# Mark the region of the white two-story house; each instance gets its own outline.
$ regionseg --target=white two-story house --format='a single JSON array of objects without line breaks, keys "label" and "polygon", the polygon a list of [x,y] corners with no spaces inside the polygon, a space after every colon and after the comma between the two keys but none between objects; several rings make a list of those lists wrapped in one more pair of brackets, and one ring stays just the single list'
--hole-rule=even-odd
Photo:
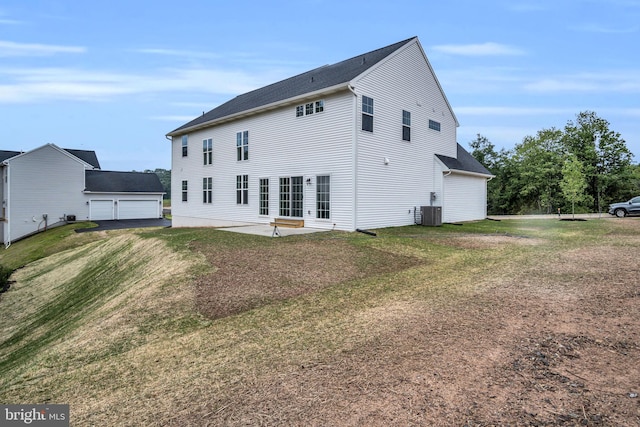
[{"label": "white two-story house", "polygon": [[444,222],[484,219],[486,215],[486,182],[492,175],[456,142],[457,120],[418,39],[414,37],[331,65],[327,65],[238,96],[167,134],[172,146],[173,227],[204,226],[224,226],[271,222],[276,218],[300,219],[306,227],[346,230],[364,229],[414,224],[419,206],[440,205]]}]

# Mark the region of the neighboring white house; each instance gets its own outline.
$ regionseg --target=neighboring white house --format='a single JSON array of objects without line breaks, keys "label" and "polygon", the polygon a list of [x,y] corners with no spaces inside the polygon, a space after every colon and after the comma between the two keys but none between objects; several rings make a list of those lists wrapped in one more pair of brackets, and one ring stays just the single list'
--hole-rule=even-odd
[{"label": "neighboring white house", "polygon": [[28,152],[0,151],[0,199],[2,203],[0,237],[5,245],[24,237],[62,223],[78,220],[105,220],[162,217],[162,199],[164,190],[157,176],[151,173],[102,171],[94,151],[62,149],[53,144],[48,144]]},{"label": "neighboring white house", "polygon": [[350,230],[413,224],[421,206],[440,205],[445,222],[481,219],[486,217],[486,182],[492,175],[456,143],[457,120],[418,40],[416,37],[331,65],[327,65],[239,96],[168,133],[172,143],[172,225],[176,227],[199,226],[220,226],[250,223],[269,223],[275,218],[303,219],[305,227]]}]

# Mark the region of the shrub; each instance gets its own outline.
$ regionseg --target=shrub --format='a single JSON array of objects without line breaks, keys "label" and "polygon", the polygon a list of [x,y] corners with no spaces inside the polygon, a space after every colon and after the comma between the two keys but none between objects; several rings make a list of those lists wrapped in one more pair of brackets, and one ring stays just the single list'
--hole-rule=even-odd
[{"label": "shrub", "polygon": [[13,270],[4,266],[0,265],[0,293],[5,291],[8,290],[10,283],[9,284],[9,279],[13,272]]}]

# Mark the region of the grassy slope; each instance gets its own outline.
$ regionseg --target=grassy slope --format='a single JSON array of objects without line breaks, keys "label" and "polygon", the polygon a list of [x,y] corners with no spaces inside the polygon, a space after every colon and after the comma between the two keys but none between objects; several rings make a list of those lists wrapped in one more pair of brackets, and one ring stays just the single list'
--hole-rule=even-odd
[{"label": "grassy slope", "polygon": [[[13,289],[0,297],[0,402],[49,402],[70,403],[74,420],[80,424],[119,424],[125,419],[132,425],[174,422],[183,415],[199,411],[199,406],[224,398],[240,382],[250,382],[265,372],[313,363],[350,350],[374,339],[391,326],[385,319],[402,315],[409,308],[424,310],[470,294],[484,275],[504,273],[569,248],[597,244],[601,237],[619,232],[614,221],[565,222],[536,220],[492,222],[438,228],[408,227],[380,230],[378,239],[358,234],[329,233],[280,239],[273,239],[227,233],[214,230],[166,229],[135,233],[127,232],[79,237],[62,228],[55,237],[41,235],[18,243],[0,255],[0,263],[13,266],[29,265],[15,273]],[[193,279],[209,270],[202,256],[189,250],[196,241],[201,251],[253,248],[265,249],[297,239],[327,241],[339,239],[357,247],[420,258],[420,265],[395,273],[369,276],[289,300],[271,303],[247,312],[214,321],[206,320],[195,311]],[[459,241],[466,233],[545,242],[537,245],[507,244],[492,250],[464,246]],[[362,267],[375,270],[374,258]]]}]

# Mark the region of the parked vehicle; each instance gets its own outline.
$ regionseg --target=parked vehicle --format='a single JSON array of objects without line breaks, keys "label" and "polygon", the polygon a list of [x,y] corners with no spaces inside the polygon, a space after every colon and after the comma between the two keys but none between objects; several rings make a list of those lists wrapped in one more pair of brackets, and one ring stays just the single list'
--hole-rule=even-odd
[{"label": "parked vehicle", "polygon": [[622,218],[628,215],[640,215],[640,196],[633,198],[627,202],[615,203],[609,205],[608,213],[617,217]]}]

